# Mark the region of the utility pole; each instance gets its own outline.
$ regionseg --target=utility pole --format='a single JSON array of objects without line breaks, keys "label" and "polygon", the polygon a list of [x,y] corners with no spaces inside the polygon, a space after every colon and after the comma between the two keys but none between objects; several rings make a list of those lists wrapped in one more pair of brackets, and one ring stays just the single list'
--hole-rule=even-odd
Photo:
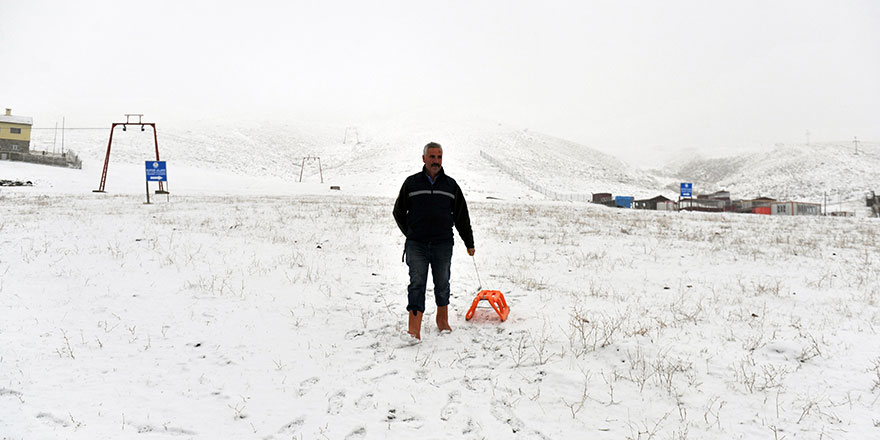
[{"label": "utility pole", "polygon": [[807,146],[810,146],[810,131],[808,130],[806,130],[806,142]]},{"label": "utility pole", "polygon": [[854,141],[853,141],[855,148],[855,154],[858,155],[858,150],[859,142],[857,137],[858,136],[854,137]]}]

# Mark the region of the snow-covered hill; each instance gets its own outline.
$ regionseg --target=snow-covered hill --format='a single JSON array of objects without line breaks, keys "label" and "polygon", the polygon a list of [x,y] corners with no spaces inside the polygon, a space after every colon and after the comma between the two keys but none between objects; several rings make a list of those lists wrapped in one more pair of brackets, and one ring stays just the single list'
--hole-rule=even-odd
[{"label": "snow-covered hill", "polygon": [[[662,187],[661,182],[648,173],[634,169],[614,157],[566,140],[486,121],[424,121],[398,118],[362,125],[339,125],[290,122],[260,125],[252,124],[205,124],[183,127],[158,127],[160,157],[169,162],[169,179],[181,179],[181,169],[209,170],[228,177],[241,176],[273,179],[295,183],[299,181],[302,167],[304,182],[324,182],[379,195],[394,195],[403,177],[419,170],[421,147],[431,140],[445,145],[445,169],[467,189],[481,197],[510,198],[509,188],[526,188],[531,184],[562,194],[588,197],[595,192],[652,196]],[[154,157],[153,137],[149,126],[144,133],[135,127],[124,132],[118,129],[114,132],[108,179],[108,191],[126,191],[116,184],[125,175],[136,175],[143,162]],[[99,173],[92,180],[98,180],[108,144],[109,130],[68,130],[65,134],[65,148],[75,150],[84,161],[84,173]],[[60,140],[52,130],[36,130],[32,149],[60,150]],[[542,199],[549,195],[526,190],[524,197]],[[320,157],[320,170],[316,160],[303,162],[303,157]],[[133,188],[136,182],[133,178],[123,188]]]},{"label": "snow-covered hill", "polygon": [[[260,124],[203,122],[188,126],[158,125],[160,156],[169,162],[169,185],[179,194],[228,192],[231,186],[242,186],[257,193],[291,194],[311,185],[320,193],[332,185],[341,187],[343,192],[393,197],[404,177],[420,169],[421,146],[432,140],[444,145],[446,173],[456,178],[469,195],[475,198],[589,200],[592,193],[602,192],[646,198],[661,194],[675,199],[679,182],[693,182],[696,194],[728,189],[733,198],[745,199],[763,196],[784,200],[839,203],[842,209],[862,213],[864,193],[879,189],[880,143],[862,142],[857,155],[851,142],[780,146],[768,151],[678,162],[659,170],[641,169],[597,149],[533,131],[482,120],[433,120],[397,118],[352,125],[290,121]],[[135,129],[114,132],[107,186],[109,192],[133,193],[143,191],[142,162],[154,158],[152,132]],[[81,172],[69,172],[73,182],[59,185],[65,190],[82,191],[97,188],[108,143],[109,130],[68,130],[65,134],[65,148],[76,150],[85,163]],[[34,130],[33,149],[60,150],[60,140],[52,130]],[[7,164],[5,178],[36,180],[32,175],[10,175]],[[303,157],[320,157],[320,163]]]},{"label": "snow-covered hill", "polygon": [[857,153],[853,142],[837,142],[806,145],[780,145],[768,151],[722,158],[700,159],[673,165],[668,170],[670,174],[675,175],[686,181],[694,181],[695,191],[706,193],[722,189],[730,191],[733,198],[751,198],[766,196],[782,200],[796,200],[822,202],[826,195],[836,202],[840,197],[845,201],[863,201],[865,192],[871,190],[880,191],[880,143],[861,142]]}]

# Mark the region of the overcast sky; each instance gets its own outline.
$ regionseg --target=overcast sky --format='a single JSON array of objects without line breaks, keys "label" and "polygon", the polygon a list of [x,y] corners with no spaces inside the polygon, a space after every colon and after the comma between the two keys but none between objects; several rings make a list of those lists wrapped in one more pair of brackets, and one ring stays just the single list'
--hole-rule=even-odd
[{"label": "overcast sky", "polygon": [[68,125],[107,126],[125,113],[144,113],[150,121],[175,126],[190,120],[244,117],[250,119],[335,119],[348,123],[409,113],[477,116],[574,140],[595,148],[628,150],[805,142],[808,129],[812,140],[880,140],[880,2],[872,0],[722,1],[515,1],[378,1],[94,1],[0,0],[0,108],[13,107],[14,113],[34,117],[36,126],[53,126],[65,115]]}]

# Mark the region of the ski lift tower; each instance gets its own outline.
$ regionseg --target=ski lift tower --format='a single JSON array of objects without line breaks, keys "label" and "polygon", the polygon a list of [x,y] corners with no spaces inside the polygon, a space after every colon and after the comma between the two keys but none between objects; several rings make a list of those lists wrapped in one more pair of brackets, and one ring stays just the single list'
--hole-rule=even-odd
[{"label": "ski lift tower", "polygon": [[[127,126],[140,126],[140,131],[144,132],[147,125],[153,129],[155,150],[156,161],[160,161],[156,129],[156,124],[142,121],[143,114],[125,114],[126,122],[116,122],[111,124],[111,131],[109,139],[101,178],[99,188],[92,192],[104,193],[111,149],[114,129],[118,126],[122,126],[122,131],[127,131]],[[155,192],[158,194],[167,194],[168,192],[164,190],[163,182],[159,181],[159,189]],[[134,117],[137,117],[137,122],[132,121]]]},{"label": "ski lift tower", "polygon": [[299,178],[299,182],[302,182],[303,173],[306,162],[317,161],[321,182],[323,185],[323,174],[321,165],[321,161],[319,156],[304,156],[302,160],[301,168],[301,172]]},{"label": "ski lift tower", "polygon": [[346,144],[350,136],[350,132],[354,137],[355,141],[356,144],[360,144],[359,135],[357,128],[353,126],[350,126],[345,129],[344,139],[343,140],[343,144]]}]

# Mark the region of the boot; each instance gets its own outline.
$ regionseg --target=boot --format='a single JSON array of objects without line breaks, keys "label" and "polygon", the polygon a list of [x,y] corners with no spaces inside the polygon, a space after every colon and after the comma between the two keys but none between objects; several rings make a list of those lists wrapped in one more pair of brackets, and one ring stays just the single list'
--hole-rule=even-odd
[{"label": "boot", "polygon": [[452,331],[448,321],[448,306],[437,307],[437,312],[436,321],[438,328],[441,332],[444,331]]},{"label": "boot", "polygon": [[408,333],[415,338],[420,340],[420,332],[423,313],[415,310],[408,313],[409,317],[408,328]]}]

